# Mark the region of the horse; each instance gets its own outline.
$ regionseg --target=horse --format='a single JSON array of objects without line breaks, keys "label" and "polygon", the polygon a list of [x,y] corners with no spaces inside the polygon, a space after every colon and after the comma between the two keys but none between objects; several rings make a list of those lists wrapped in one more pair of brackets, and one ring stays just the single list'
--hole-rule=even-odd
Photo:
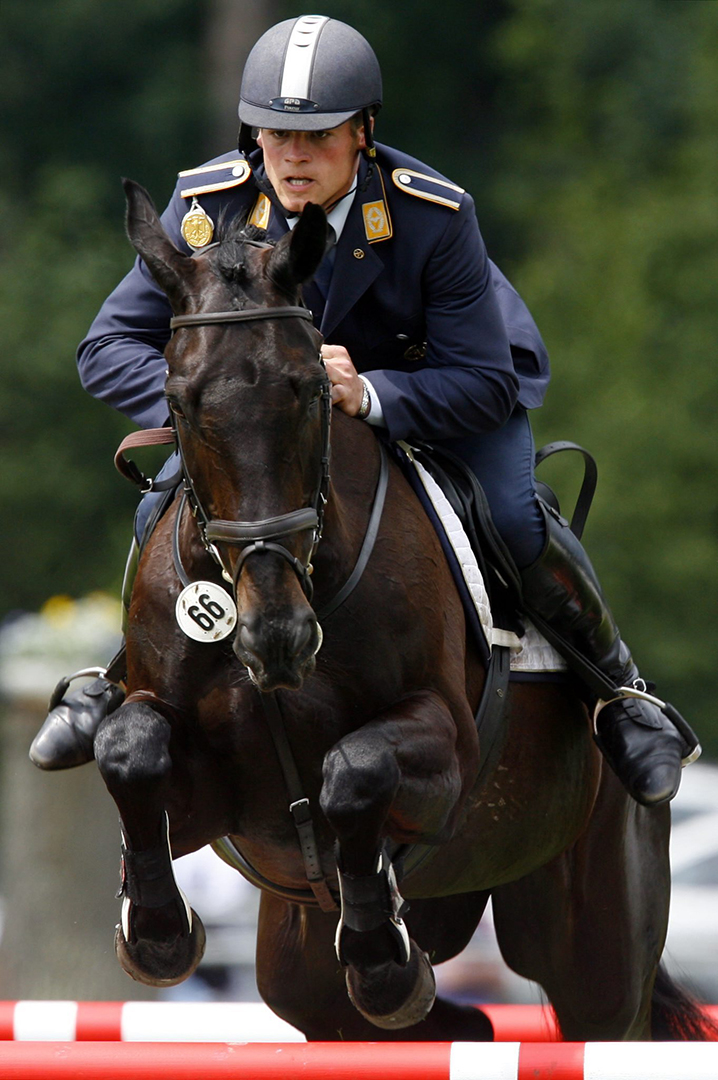
[{"label": "horse", "polygon": [[669,910],[669,808],[635,804],[599,757],[583,697],[573,682],[512,682],[505,697],[503,744],[497,761],[484,773],[475,716],[487,674],[439,540],[402,469],[368,425],[333,408],[317,332],[300,294],[322,259],[326,233],[324,211],[308,204],[295,228],[275,244],[243,222],[225,222],[215,243],[189,256],[167,236],[146,190],[126,180],[128,235],[174,311],[167,360],[166,396],[183,468],[183,487],[155,528],[140,558],[127,627],[127,693],[124,703],[103,721],[95,741],[96,763],[121,816],[123,916],[115,934],[118,959],[130,976],[155,987],[177,983],[197,968],[205,944],[202,923],[175,883],[170,860],[209,844],[229,845],[262,891],[257,934],[256,983],[266,1004],[310,1039],[491,1040],[492,1026],[483,1011],[436,997],[433,967],[465,949],[491,896],[498,941],[507,965],[544,988],[566,1040],[663,1038],[701,1032],[701,1015],[660,966]]}]

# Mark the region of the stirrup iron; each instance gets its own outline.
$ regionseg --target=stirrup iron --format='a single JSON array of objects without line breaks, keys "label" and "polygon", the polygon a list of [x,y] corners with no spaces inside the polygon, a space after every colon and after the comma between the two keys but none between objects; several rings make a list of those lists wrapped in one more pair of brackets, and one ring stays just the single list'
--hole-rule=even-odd
[{"label": "stirrup iron", "polygon": [[668,702],[664,701],[648,691],[646,682],[643,678],[637,677],[632,685],[617,687],[615,696],[610,698],[598,700],[593,713],[593,725],[594,733],[598,735],[597,724],[597,719],[602,709],[608,705],[627,698],[636,698],[652,704],[662,712],[673,724],[688,746],[695,744],[693,750],[685,757],[680,760],[683,768],[699,759],[702,753],[702,746],[696,739],[695,734],[678,710]]}]

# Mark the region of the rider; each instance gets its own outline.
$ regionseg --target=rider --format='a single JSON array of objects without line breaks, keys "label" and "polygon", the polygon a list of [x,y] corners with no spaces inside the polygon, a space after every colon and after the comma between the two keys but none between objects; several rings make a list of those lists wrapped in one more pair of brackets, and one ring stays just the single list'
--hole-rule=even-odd
[{"label": "rider", "polygon": [[[342,22],[320,16],[304,16],[277,24],[260,38],[246,62],[240,96],[239,150],[181,174],[162,223],[179,248],[189,253],[210,243],[218,218],[244,213],[274,241],[290,228],[307,202],[323,205],[332,228],[323,264],[303,294],[326,341],[322,349],[337,408],[387,430],[389,438],[440,441],[472,466],[485,490],[494,520],[522,576],[525,607],[546,623],[571,663],[578,652],[618,689],[595,716],[595,738],[611,766],[635,800],[651,806],[671,799],[679,786],[682,763],[700,752],[687,724],[679,731],[647,690],[620,636],[586,553],[567,525],[537,499],[534,476],[534,448],[527,410],[541,405],[549,376],[547,351],[522,299],[486,254],[470,196],[439,173],[407,155],[373,142],[374,119],[382,102],[381,73],[374,52],[361,34]],[[104,304],[77,353],[83,386],[145,428],[166,424],[164,348],[170,338],[168,302],[140,259]],[[92,759],[92,741],[99,722],[122,699],[118,687],[101,678],[83,690],[65,694],[51,710],[31,749],[32,760],[43,769],[65,768]],[[136,526],[140,537],[154,506],[160,495],[143,498]]]}]

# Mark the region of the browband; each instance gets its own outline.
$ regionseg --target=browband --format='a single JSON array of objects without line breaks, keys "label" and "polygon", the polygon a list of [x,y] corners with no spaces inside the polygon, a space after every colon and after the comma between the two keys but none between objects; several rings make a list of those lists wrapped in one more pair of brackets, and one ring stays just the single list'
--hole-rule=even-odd
[{"label": "browband", "polygon": [[313,321],[313,314],[308,308],[299,306],[286,306],[288,307],[255,308],[218,312],[204,312],[193,314],[175,316],[170,319],[170,327],[173,331],[178,328],[190,326],[271,319],[287,317],[297,317]]}]

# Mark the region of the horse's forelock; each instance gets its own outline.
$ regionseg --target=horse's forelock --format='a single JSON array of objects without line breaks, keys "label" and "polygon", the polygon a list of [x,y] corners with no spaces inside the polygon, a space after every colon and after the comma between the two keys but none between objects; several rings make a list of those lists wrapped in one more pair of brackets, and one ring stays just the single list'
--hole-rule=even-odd
[{"label": "horse's forelock", "polygon": [[217,245],[213,252],[215,269],[227,280],[236,281],[242,277],[246,271],[247,250],[245,246],[246,242],[255,242],[273,244],[265,230],[247,222],[249,210],[239,215],[231,215],[225,210],[219,218],[215,238]]},{"label": "horse's forelock", "polygon": [[221,244],[233,241],[239,242],[250,241],[273,243],[267,236],[266,230],[247,222],[251,208],[247,208],[239,214],[233,214],[225,207],[218,220],[216,239]]}]

